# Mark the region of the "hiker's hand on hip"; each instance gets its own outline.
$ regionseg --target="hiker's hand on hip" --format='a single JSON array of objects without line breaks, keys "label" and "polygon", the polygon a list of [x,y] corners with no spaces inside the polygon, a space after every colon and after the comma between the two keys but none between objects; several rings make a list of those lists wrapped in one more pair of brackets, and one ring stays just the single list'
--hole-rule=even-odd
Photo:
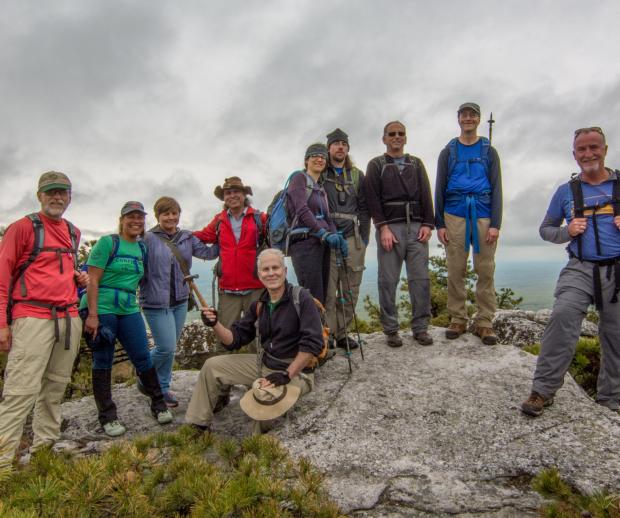
[{"label": "hiker's hand on hip", "polygon": [[92,335],[93,340],[96,338],[99,325],[98,315],[93,315],[89,314],[84,323],[84,332]]},{"label": "hiker's hand on hip", "polygon": [[0,328],[0,351],[5,352],[10,351],[11,347],[11,332],[10,327]]},{"label": "hiker's hand on hip", "polygon": [[427,243],[430,238],[432,233],[432,229],[428,226],[422,225],[418,231],[417,240],[422,243]]},{"label": "hiker's hand on hip", "polygon": [[492,227],[490,227],[487,232],[486,237],[486,242],[487,244],[491,244],[497,241],[499,236],[499,229]]},{"label": "hiker's hand on hip", "polygon": [[587,227],[587,218],[575,218],[568,224],[568,232],[571,237],[575,237],[579,235],[584,233]]},{"label": "hiker's hand on hip", "polygon": [[444,246],[448,246],[449,240],[448,233],[446,228],[442,228],[437,230],[437,236],[439,240]]},{"label": "hiker's hand on hip", "polygon": [[263,378],[272,385],[275,386],[279,386],[288,384],[291,380],[288,373],[282,372],[274,372]]},{"label": "hiker's hand on hip", "polygon": [[381,245],[385,251],[390,252],[392,249],[395,243],[398,243],[398,241],[387,224],[380,227],[380,237]]},{"label": "hiker's hand on hip", "polygon": [[90,278],[87,272],[83,271],[77,271],[77,269],[74,273],[75,280],[79,288],[87,288],[89,284]]}]

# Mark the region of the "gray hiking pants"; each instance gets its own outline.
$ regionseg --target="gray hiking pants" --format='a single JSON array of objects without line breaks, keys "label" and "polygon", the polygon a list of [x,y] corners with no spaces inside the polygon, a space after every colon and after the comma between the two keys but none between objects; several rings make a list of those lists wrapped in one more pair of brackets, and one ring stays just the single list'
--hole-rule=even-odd
[{"label": "gray hiking pants", "polygon": [[[541,350],[537,361],[532,390],[546,397],[551,397],[562,386],[564,378],[572,360],[580,334],[581,324],[589,306],[593,301],[593,271],[596,266],[592,263],[571,259],[560,274],[554,294],[556,298],[550,320],[543,334]],[[601,347],[601,364],[597,384],[597,402],[612,409],[618,409],[620,400],[620,303],[610,303],[613,293],[615,281],[613,267],[610,268],[610,277],[607,276],[608,267],[601,267],[601,280],[603,299],[603,308],[599,313],[599,336]]]},{"label": "gray hiking pants", "polygon": [[407,224],[405,222],[388,225],[398,241],[390,252],[385,251],[381,245],[380,238],[380,230],[376,231],[378,266],[378,286],[380,309],[380,320],[385,334],[397,332],[399,328],[398,313],[396,302],[396,291],[400,278],[403,260],[406,266],[409,293],[412,309],[411,328],[414,334],[427,329],[430,316],[430,283],[428,265],[429,252],[428,243],[420,243],[417,239],[420,223],[411,222],[409,234],[407,231]]}]

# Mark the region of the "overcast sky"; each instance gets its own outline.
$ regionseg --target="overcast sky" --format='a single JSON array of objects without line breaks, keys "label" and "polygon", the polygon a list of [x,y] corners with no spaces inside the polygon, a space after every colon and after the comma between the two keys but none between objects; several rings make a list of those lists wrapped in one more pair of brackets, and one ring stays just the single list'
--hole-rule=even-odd
[{"label": "overcast sky", "polygon": [[398,118],[408,126],[408,151],[422,158],[434,186],[437,155],[457,132],[456,109],[461,102],[473,100],[482,106],[484,122],[492,110],[495,121],[493,143],[501,155],[505,205],[499,258],[562,256],[561,247],[541,242],[537,230],[553,190],[576,170],[571,154],[573,129],[597,124],[605,128],[610,146],[607,165],[620,168],[620,99],[618,66],[620,3],[612,1],[439,1],[393,0],[222,2],[186,1],[3,1],[0,5],[0,137],[1,225],[37,208],[35,193],[38,175],[49,168],[66,172],[74,182],[73,203],[66,215],[90,237],[113,230],[123,201],[140,199],[152,214],[152,204],[159,195],[172,195],[181,202],[183,227],[202,228],[221,206],[212,191],[226,176],[237,175],[254,188],[253,204],[264,210],[289,173],[302,165],[305,148],[339,126],[350,135],[352,157],[363,170],[370,158],[385,151],[380,139],[384,122]]}]

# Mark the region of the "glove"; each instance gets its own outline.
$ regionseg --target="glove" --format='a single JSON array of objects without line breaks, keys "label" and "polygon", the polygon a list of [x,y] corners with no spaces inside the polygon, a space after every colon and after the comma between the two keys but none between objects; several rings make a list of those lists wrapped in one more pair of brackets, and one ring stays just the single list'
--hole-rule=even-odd
[{"label": "glove", "polygon": [[317,237],[322,240],[324,239],[325,234],[327,234],[328,233],[326,229],[324,228],[320,228],[319,231],[314,234]]},{"label": "glove", "polygon": [[275,372],[266,376],[265,379],[271,383],[275,386],[279,386],[288,384],[291,380],[287,372]]},{"label": "glove", "polygon": [[208,318],[202,311],[200,312],[201,318],[204,324],[209,327],[213,327],[217,324],[218,320],[217,315],[217,310],[213,308],[210,308],[213,313],[215,313],[215,319],[213,320],[208,319]]},{"label": "glove", "polygon": [[341,247],[341,241],[342,237],[340,235],[332,233],[326,233],[324,237],[323,236],[323,241],[327,243],[329,247],[333,249],[337,249]]},{"label": "glove", "polygon": [[346,258],[348,255],[348,245],[347,240],[341,235],[337,235],[340,239],[339,248],[340,248],[340,252],[343,258]]}]

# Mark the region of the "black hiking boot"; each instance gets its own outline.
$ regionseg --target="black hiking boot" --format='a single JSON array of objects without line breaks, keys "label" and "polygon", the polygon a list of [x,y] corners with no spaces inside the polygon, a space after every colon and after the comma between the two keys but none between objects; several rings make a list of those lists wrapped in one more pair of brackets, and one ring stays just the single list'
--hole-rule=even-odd
[{"label": "black hiking boot", "polygon": [[403,345],[402,339],[399,334],[398,332],[395,332],[387,334],[387,344],[388,346],[393,348],[400,347]]},{"label": "black hiking boot", "polygon": [[159,424],[167,424],[173,421],[173,416],[166,403],[159,382],[155,368],[151,367],[150,369],[138,375],[143,388],[146,393],[151,400],[150,406],[153,417],[157,420]]},{"label": "black hiking boot", "polygon": [[[353,338],[349,337],[348,338],[348,346],[350,350],[353,350],[359,348],[359,344]],[[347,337],[340,338],[342,339],[337,340],[336,345],[338,348],[347,349]]]}]

